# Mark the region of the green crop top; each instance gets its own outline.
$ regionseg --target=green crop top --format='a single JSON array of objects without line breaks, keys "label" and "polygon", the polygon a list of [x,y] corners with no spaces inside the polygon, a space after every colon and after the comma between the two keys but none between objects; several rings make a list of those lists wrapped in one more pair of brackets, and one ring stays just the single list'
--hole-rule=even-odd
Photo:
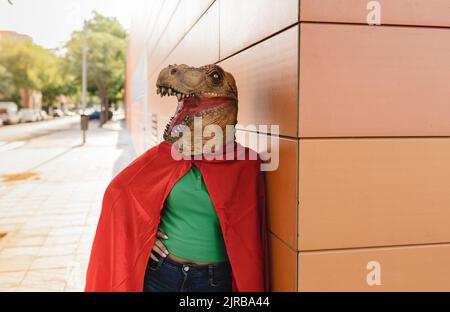
[{"label": "green crop top", "polygon": [[195,261],[208,262],[216,262],[228,260],[226,249],[219,221],[215,210],[207,190],[199,169],[193,164],[191,169],[176,183],[170,192],[165,202],[161,215],[161,220],[159,226],[159,230],[167,235],[169,239],[162,239],[163,244],[165,245],[169,252],[177,256]]}]

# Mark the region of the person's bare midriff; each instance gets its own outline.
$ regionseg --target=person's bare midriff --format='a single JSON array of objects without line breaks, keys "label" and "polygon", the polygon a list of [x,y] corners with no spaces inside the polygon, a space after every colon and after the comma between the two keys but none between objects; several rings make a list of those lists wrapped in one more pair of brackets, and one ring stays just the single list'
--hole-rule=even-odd
[{"label": "person's bare midriff", "polygon": [[202,264],[206,264],[219,263],[217,262],[204,262],[196,261],[180,257],[176,256],[171,253],[169,253],[167,257],[175,261],[182,263],[187,263]]}]

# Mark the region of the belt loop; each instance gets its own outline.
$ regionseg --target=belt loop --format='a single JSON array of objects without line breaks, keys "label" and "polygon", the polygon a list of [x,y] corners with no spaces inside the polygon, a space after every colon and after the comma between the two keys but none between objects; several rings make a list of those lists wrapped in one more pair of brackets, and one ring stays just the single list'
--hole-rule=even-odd
[{"label": "belt loop", "polygon": [[212,264],[208,264],[208,275],[209,281],[211,286],[215,286],[214,279],[214,265]]},{"label": "belt loop", "polygon": [[160,268],[162,265],[165,259],[165,257],[161,256],[158,258],[157,266],[158,264],[158,268]]}]

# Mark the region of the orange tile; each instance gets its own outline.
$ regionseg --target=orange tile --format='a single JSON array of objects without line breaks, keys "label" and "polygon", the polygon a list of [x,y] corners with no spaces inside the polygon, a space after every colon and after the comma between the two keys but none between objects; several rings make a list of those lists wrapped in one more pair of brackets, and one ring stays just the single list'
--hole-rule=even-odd
[{"label": "orange tile", "polygon": [[450,245],[443,245],[387,248],[350,250],[323,252],[300,252],[298,260],[299,266],[299,291],[450,291],[450,268],[448,264],[450,260]]},{"label": "orange tile", "polygon": [[[439,26],[450,26],[450,6],[448,0],[379,0],[381,11],[381,24],[416,25]],[[367,10],[367,5],[370,1],[352,0],[343,1],[339,0],[300,0],[300,8],[301,21],[339,22],[342,23],[367,23],[367,16],[368,12],[374,9]]]},{"label": "orange tile", "polygon": [[300,99],[299,116],[300,136],[305,137],[404,136],[438,136],[450,134],[450,124],[447,117],[450,113],[450,106],[448,102],[450,95],[449,63],[450,47],[450,29],[407,27],[375,27],[356,25],[317,24],[301,24],[300,69]]},{"label": "orange tile", "polygon": [[298,0],[288,0],[278,1],[275,5],[272,0],[219,0],[220,6],[220,38],[221,42],[220,55],[222,59],[263,39],[297,22],[299,17]]},{"label": "orange tile", "polygon": [[[279,139],[279,159],[277,168],[273,171],[265,171],[266,183],[266,189],[268,209],[268,225],[270,230],[280,239],[294,251],[297,247],[297,192],[298,140]],[[257,147],[250,142],[245,143],[244,135],[255,138],[266,140],[268,137],[264,135],[257,136],[254,134],[238,131],[237,138],[238,142],[255,150],[260,153],[266,150]],[[269,138],[268,150],[275,155],[275,147],[272,147]]]},{"label": "orange tile", "polygon": [[238,122],[244,126],[251,124],[260,125],[280,125],[280,134],[292,137],[297,137],[297,113],[298,81],[298,27],[296,26],[274,37],[219,63],[226,70],[232,73],[236,80],[239,94],[239,103]]},{"label": "orange tile", "polygon": [[450,176],[450,138],[429,138],[423,139],[404,138],[400,139],[300,139],[299,208],[299,250],[311,250],[434,243],[450,242],[450,194],[447,189]]},{"label": "orange tile", "polygon": [[270,261],[270,285],[271,291],[278,292],[293,292],[297,290],[297,253],[284,244],[284,243],[271,233],[269,234]]}]

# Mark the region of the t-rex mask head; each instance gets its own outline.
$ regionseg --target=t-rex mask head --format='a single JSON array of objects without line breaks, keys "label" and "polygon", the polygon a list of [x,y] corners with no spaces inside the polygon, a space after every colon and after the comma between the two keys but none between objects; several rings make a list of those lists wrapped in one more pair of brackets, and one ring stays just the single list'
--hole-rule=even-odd
[{"label": "t-rex mask head", "polygon": [[[178,104],[175,114],[170,120],[166,127],[164,134],[164,140],[170,143],[183,142],[182,144],[186,144],[187,140],[191,143],[192,148],[189,153],[192,154],[198,154],[202,152],[198,149],[198,145],[194,144],[194,117],[202,117],[202,130],[209,125],[217,125],[222,129],[223,137],[223,144],[227,143],[226,141],[226,125],[236,126],[237,120],[237,112],[238,96],[236,84],[232,75],[216,65],[207,65],[197,68],[183,64],[181,65],[170,65],[162,70],[159,75],[156,83],[157,93],[162,96],[173,96],[178,100]],[[186,138],[182,129],[186,127],[190,128],[191,138]],[[212,137],[202,137],[202,146],[208,141]]]}]

